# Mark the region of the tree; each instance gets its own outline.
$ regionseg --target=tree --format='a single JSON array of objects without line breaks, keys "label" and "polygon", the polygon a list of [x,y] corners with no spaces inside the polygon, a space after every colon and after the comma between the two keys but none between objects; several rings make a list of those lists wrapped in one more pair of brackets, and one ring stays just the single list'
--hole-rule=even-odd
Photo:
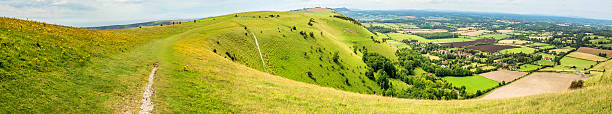
[{"label": "tree", "polygon": [[375,76],[376,80],[375,80],[380,87],[381,85],[381,88],[385,90],[389,88],[390,87],[388,79],[388,77],[387,73],[383,70],[378,70],[375,74]]},{"label": "tree", "polygon": [[340,61],[339,52],[335,52],[332,58],[332,59],[336,64],[340,64]]}]

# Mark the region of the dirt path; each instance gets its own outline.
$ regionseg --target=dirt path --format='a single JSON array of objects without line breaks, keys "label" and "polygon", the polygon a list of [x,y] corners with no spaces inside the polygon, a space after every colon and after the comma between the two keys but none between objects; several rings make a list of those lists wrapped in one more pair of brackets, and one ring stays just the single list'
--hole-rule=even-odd
[{"label": "dirt path", "polygon": [[258,43],[256,36],[253,32],[250,33],[254,36],[253,37],[255,40],[256,45],[260,56],[260,58],[262,62],[262,64],[266,73],[267,71],[268,73],[267,68],[262,55],[259,44]]},{"label": "dirt path", "polygon": [[151,100],[152,99],[151,96],[155,93],[152,87],[152,85],[154,82],[154,76],[157,71],[159,63],[155,63],[154,66],[154,67],[151,72],[148,79],[148,83],[144,92],[143,91],[143,96],[141,108],[141,111],[139,111],[139,114],[149,114],[154,108],[154,106]]}]

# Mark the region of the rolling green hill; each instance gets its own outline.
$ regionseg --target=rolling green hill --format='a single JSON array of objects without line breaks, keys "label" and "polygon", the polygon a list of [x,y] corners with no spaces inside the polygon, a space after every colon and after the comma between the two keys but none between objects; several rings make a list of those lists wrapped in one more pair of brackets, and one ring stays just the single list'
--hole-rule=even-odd
[{"label": "rolling green hill", "polygon": [[[446,101],[401,99],[360,93],[372,93],[380,91],[375,83],[364,77],[365,65],[361,60],[362,53],[354,50],[364,49],[394,58],[392,49],[383,43],[364,28],[350,21],[319,13],[312,15],[305,13],[264,11],[240,13],[204,19],[193,22],[167,26],[137,29],[99,30],[81,29],[7,18],[0,18],[0,31],[2,59],[0,69],[0,112],[17,112],[32,113],[53,112],[76,113],[133,113],[138,112],[147,76],[155,62],[160,62],[154,85],[155,93],[153,100],[155,107],[154,113],[209,112],[278,113],[303,112],[336,113],[347,112],[410,113],[454,113],[461,112],[484,113],[532,112],[594,113],[611,112],[612,86],[606,80],[612,79],[609,70],[595,80],[588,80],[591,86],[583,89],[560,93],[506,99],[486,100],[456,100]],[[257,37],[266,67],[262,64],[253,36]],[[611,69],[612,65],[600,67]],[[312,17],[314,23],[308,25]],[[334,61],[337,52],[338,61]]]}]

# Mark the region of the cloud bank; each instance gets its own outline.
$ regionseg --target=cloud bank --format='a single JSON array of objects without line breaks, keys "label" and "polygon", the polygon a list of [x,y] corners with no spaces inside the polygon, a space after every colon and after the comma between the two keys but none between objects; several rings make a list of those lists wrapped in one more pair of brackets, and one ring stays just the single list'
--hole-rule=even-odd
[{"label": "cloud bank", "polygon": [[280,11],[284,11],[309,7],[344,7],[358,9],[374,9],[379,10],[402,9],[426,9],[445,10],[490,12],[545,15],[579,17],[602,19],[612,19],[612,1],[608,0],[494,0],[256,0],[147,0],[4,0],[0,2],[0,16],[11,17],[41,21],[49,23],[82,27],[132,23],[157,20],[201,18],[239,12],[265,10]]}]

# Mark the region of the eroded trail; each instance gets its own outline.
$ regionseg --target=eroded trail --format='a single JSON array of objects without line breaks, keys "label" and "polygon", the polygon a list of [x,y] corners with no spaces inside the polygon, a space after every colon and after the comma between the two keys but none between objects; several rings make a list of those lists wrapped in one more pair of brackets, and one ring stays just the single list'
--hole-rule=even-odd
[{"label": "eroded trail", "polygon": [[158,62],[154,64],[154,67],[151,72],[148,79],[148,83],[144,92],[143,93],[142,103],[140,107],[141,109],[139,112],[139,114],[149,114],[154,108],[154,106],[151,100],[152,99],[151,96],[155,93],[152,87],[154,80],[155,75],[158,69],[159,62]]},{"label": "eroded trail", "polygon": [[262,55],[259,44],[258,43],[257,38],[253,32],[250,33],[252,34],[256,44],[260,57],[261,61],[262,61],[263,67],[266,73],[267,71],[268,73],[267,68]]}]

